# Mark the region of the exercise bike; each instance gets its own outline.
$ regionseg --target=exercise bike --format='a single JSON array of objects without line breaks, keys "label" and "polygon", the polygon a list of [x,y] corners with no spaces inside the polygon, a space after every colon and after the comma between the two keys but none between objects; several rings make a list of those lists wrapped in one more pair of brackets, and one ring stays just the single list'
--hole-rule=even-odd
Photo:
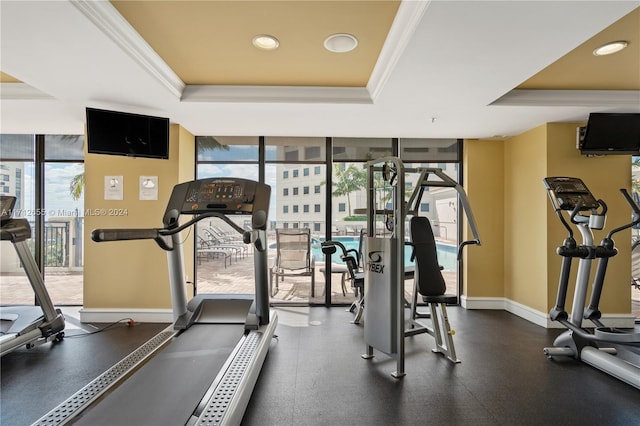
[{"label": "exercise bike", "polygon": [[[594,197],[581,179],[570,177],[547,177],[543,181],[556,214],[569,234],[557,251],[562,258],[562,262],[556,304],[550,312],[550,319],[559,322],[568,329],[555,339],[553,347],[544,348],[544,353],[551,359],[565,357],[570,357],[580,360],[640,389],[640,367],[615,356],[617,352],[616,347],[604,347],[608,344],[636,349],[640,346],[640,333],[605,326],[600,320],[602,315],[598,307],[603,287],[608,261],[618,253],[612,238],[614,234],[640,223],[640,207],[633,200],[625,189],[619,190],[633,210],[633,221],[610,231],[598,246],[593,241],[593,229],[599,230],[604,228],[607,206],[603,200]],[[570,315],[564,310],[569,283],[571,264],[576,257],[579,261],[572,310]],[[589,305],[585,309],[591,265],[594,259],[598,259]],[[579,231],[584,242],[579,246],[573,236],[573,230],[565,218],[563,212],[569,212],[569,220]],[[590,320],[595,326],[592,332],[582,325],[583,320]]]}]

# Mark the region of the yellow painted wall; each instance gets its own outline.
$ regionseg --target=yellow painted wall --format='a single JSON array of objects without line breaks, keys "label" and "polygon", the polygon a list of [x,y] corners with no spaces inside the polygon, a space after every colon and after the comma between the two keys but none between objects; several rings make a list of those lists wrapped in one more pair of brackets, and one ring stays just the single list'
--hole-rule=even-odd
[{"label": "yellow painted wall", "polygon": [[[503,239],[504,225],[503,189],[504,179],[503,159],[504,144],[502,140],[464,140],[464,167],[463,185],[467,193],[477,226],[481,241],[481,246],[468,245],[464,252],[463,273],[463,293],[468,297],[503,297],[504,287],[503,259],[504,255]],[[463,239],[468,240],[474,238],[467,226],[463,232]]]},{"label": "yellow painted wall", "polygon": [[[552,176],[573,176],[581,178],[596,197],[604,200],[608,207],[607,220],[604,231],[594,231],[596,244],[612,229],[629,222],[631,217],[631,210],[618,189],[625,188],[630,192],[631,182],[631,157],[626,155],[615,155],[600,157],[583,157],[575,147],[576,127],[585,123],[552,123],[547,125],[547,175]],[[609,261],[600,308],[603,313],[631,313],[630,273],[631,269],[631,230],[626,230],[615,235],[614,240],[620,253]],[[548,278],[550,283],[547,296],[549,309],[555,305],[558,278],[560,266],[560,258],[555,253],[555,248],[561,244],[567,234],[546,199],[547,235]],[[572,292],[568,297],[566,309],[570,311],[572,299]],[[575,237],[579,244],[583,241],[577,231]],[[575,261],[572,283],[577,267]],[[595,261],[592,270],[592,277],[595,270]]]},{"label": "yellow painted wall", "polygon": [[[619,192],[619,188],[631,188],[630,156],[583,157],[575,147],[576,127],[584,123],[547,123],[504,141],[488,140],[465,140],[464,157],[465,170],[464,185],[470,200],[482,239],[482,247],[468,247],[465,252],[463,292],[469,298],[504,298],[546,314],[555,305],[561,259],[556,253],[556,249],[564,240],[566,233],[552,209],[542,181],[546,176],[573,176],[582,178],[596,196],[604,199],[609,206],[606,231],[630,221],[631,211]],[[629,279],[630,269],[630,231],[624,231],[614,238],[621,253],[610,261],[600,307],[603,313],[626,314],[631,312]],[[574,262],[572,279],[566,307],[570,311],[577,262]],[[595,231],[595,242],[599,242],[606,233]],[[465,238],[470,238],[466,229]],[[581,240],[576,230],[577,240]]]},{"label": "yellow painted wall", "polygon": [[546,236],[547,222],[547,200],[542,180],[546,175],[546,124],[505,141],[504,171],[505,169],[504,204],[505,225],[504,236],[505,298],[543,312],[547,312],[547,252]]},{"label": "yellow painted wall", "polygon": [[[85,209],[95,211],[106,211],[106,213],[85,217],[84,308],[135,308],[150,309],[171,308],[166,253],[150,240],[96,243],[90,240],[91,230],[98,228],[146,228],[162,226],[162,217],[173,187],[177,183],[193,179],[195,142],[194,136],[176,124],[170,126],[170,159],[165,160],[91,154],[85,153]],[[158,201],[139,201],[139,176],[158,176]],[[124,188],[124,200],[104,200],[104,176],[123,176]],[[189,279],[193,279],[194,268],[193,259],[193,240],[190,236],[184,243],[185,270]]]}]

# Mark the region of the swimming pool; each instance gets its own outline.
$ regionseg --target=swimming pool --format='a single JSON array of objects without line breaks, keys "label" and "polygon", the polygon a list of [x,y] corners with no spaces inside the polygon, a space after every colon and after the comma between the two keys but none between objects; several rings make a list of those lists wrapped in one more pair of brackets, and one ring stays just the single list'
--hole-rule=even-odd
[{"label": "swimming pool", "polygon": [[[439,242],[436,242],[437,253],[439,264],[446,270],[457,270],[457,247],[452,245]],[[359,237],[339,236],[332,239],[343,244],[347,250],[351,249],[358,250],[359,242]],[[324,261],[324,255],[321,249],[320,240],[314,238],[312,242],[312,253],[316,261]],[[410,246],[405,246],[405,265],[413,265],[414,263],[410,260],[412,249]],[[341,252],[338,248],[337,252],[332,255],[332,263],[343,263],[340,258]]]}]

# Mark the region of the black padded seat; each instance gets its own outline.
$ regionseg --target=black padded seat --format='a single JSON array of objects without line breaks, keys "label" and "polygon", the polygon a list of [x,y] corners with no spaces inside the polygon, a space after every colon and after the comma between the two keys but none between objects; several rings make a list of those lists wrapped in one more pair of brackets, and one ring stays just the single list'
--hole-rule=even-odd
[{"label": "black padded seat", "polygon": [[429,303],[433,303],[440,304],[438,303],[449,304],[456,304],[457,302],[457,296],[453,295],[449,295],[445,294],[446,295],[436,296],[424,296],[422,297],[424,302]]}]

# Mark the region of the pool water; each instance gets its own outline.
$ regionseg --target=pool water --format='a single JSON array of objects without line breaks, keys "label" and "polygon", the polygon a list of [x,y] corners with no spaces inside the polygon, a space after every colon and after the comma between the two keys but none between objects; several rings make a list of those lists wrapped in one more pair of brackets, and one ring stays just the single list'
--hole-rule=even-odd
[{"label": "pool water", "polygon": [[[457,270],[457,247],[452,245],[439,242],[436,242],[437,255],[439,264],[446,270]],[[358,250],[359,246],[359,237],[334,237],[333,240],[342,243],[348,251],[350,249]],[[312,253],[316,261],[324,261],[324,254],[321,249],[320,240],[314,239],[312,243]],[[415,264],[410,260],[412,249],[410,246],[405,246],[405,266]],[[331,263],[343,263],[339,256],[342,254],[339,248],[332,256]]]}]

